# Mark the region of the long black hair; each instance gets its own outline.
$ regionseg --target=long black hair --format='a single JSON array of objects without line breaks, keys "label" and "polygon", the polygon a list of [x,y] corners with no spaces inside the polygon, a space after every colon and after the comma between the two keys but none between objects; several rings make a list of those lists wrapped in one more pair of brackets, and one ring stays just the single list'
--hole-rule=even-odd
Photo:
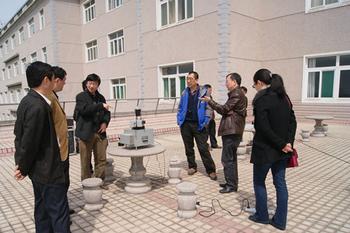
[{"label": "long black hair", "polygon": [[283,79],[280,75],[276,74],[271,74],[273,73],[269,70],[264,68],[257,71],[254,75],[253,80],[255,84],[259,81],[262,82],[267,85],[270,85],[270,90],[275,92],[280,98],[287,96],[287,94],[284,85]]}]

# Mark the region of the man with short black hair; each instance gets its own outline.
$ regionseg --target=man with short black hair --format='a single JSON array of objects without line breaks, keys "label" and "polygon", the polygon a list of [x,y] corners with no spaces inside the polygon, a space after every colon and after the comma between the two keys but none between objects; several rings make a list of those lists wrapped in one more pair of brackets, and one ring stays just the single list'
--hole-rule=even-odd
[{"label": "man with short black hair", "polygon": [[226,183],[219,185],[223,188],[218,192],[225,193],[237,192],[238,188],[238,178],[237,155],[237,149],[241,141],[245,125],[246,111],[246,103],[244,94],[240,87],[241,81],[241,76],[237,73],[231,73],[226,76],[226,85],[228,92],[228,99],[224,105],[221,105],[217,103],[212,99],[206,96],[200,99],[208,103],[210,107],[222,115],[217,135],[222,136],[222,143],[223,147],[221,160],[224,168],[224,174]]},{"label": "man with short black hair", "polygon": [[[216,149],[222,148],[217,144],[216,133],[216,128],[215,115],[214,111],[210,111],[212,112],[210,118],[210,120],[208,124],[208,133],[210,141],[210,147]],[[209,96],[212,100],[212,86],[209,84],[205,84],[204,86],[207,90],[207,96]]]},{"label": "man with short black hair", "polygon": [[215,163],[214,162],[209,151],[209,146],[207,142],[208,138],[208,133],[206,128],[209,122],[211,113],[207,103],[203,102],[199,99],[207,94],[207,89],[198,85],[199,74],[193,70],[187,74],[187,88],[183,91],[178,108],[177,117],[177,122],[180,127],[181,133],[185,148],[188,164],[188,175],[194,175],[197,171],[197,165],[195,160],[194,143],[194,138],[196,141],[197,147],[208,175],[210,179],[215,180],[217,179]]},{"label": "man with short black hair", "polygon": [[69,219],[66,182],[68,182],[65,173],[60,154],[60,151],[55,130],[54,122],[52,118],[51,102],[46,96],[52,94],[54,73],[51,66],[42,62],[38,61],[29,65],[26,70],[26,74],[28,85],[31,88],[26,96],[21,101],[17,110],[17,118],[14,129],[15,139],[15,161],[16,165],[15,176],[16,180],[22,180],[28,175],[32,182],[34,191],[35,205],[34,215],[35,219],[36,232],[70,232],[69,227]]},{"label": "man with short black hair", "polygon": [[76,123],[76,136],[80,139],[79,143],[79,147],[81,162],[81,181],[92,176],[90,166],[91,162],[92,150],[94,155],[94,176],[104,180],[105,176],[106,156],[106,151],[108,143],[107,139],[106,130],[110,120],[110,114],[109,107],[103,95],[98,92],[98,88],[101,82],[101,80],[99,76],[93,73],[88,75],[86,79],[86,89],[76,96],[76,107],[75,105],[74,115]]}]

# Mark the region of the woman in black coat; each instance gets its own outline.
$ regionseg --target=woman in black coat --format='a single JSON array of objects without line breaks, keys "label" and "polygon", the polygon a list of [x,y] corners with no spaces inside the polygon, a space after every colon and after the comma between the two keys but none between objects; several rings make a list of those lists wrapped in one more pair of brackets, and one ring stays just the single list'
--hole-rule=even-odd
[{"label": "woman in black coat", "polygon": [[[255,222],[266,224],[269,223],[282,231],[286,228],[288,204],[288,192],[285,179],[285,172],[288,159],[291,155],[296,129],[296,121],[291,102],[285,90],[282,78],[276,74],[272,74],[268,69],[260,69],[255,74],[253,79],[254,83],[253,87],[258,91],[253,101],[253,105],[255,134],[253,142],[251,161],[254,165],[253,174],[254,189],[256,201],[256,213],[248,218]],[[267,202],[267,195],[265,183],[266,176],[270,169],[272,174],[277,196],[276,204],[277,206],[274,217],[269,221]]]}]

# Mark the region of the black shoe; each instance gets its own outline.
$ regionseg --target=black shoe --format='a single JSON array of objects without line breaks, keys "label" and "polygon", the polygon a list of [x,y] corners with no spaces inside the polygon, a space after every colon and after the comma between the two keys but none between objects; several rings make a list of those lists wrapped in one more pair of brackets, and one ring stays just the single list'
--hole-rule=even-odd
[{"label": "black shoe", "polygon": [[269,220],[259,220],[256,215],[251,215],[247,218],[250,220],[257,223],[264,224],[269,224]]},{"label": "black shoe", "polygon": [[219,149],[223,147],[216,145],[210,147],[214,149]]},{"label": "black shoe", "polygon": [[269,224],[278,229],[283,231],[287,228],[286,227],[282,227],[276,224],[272,218],[269,222]]},{"label": "black shoe", "polygon": [[237,192],[237,188],[230,187],[226,185],[226,186],[218,192],[222,193],[226,193]]},{"label": "black shoe", "polygon": [[75,210],[73,209],[69,209],[69,214],[71,215],[75,213]]},{"label": "black shoe", "polygon": [[224,188],[228,185],[225,183],[223,184],[219,184],[220,187]]}]

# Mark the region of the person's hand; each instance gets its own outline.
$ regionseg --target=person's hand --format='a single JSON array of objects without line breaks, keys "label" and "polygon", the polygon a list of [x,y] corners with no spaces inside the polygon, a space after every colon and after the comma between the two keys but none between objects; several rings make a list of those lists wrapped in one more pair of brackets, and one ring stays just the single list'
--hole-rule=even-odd
[{"label": "person's hand", "polygon": [[109,110],[109,109],[111,106],[105,103],[103,103],[103,107],[107,110]]},{"label": "person's hand", "polygon": [[17,181],[23,180],[25,177],[26,176],[23,176],[18,168],[18,165],[16,165],[14,176]]},{"label": "person's hand", "polygon": [[106,123],[102,123],[100,126],[99,131],[98,129],[98,133],[102,133],[106,132],[107,124]]},{"label": "person's hand", "polygon": [[198,99],[202,100],[200,101],[209,102],[210,101],[210,97],[208,96],[204,96]]},{"label": "person's hand", "polygon": [[291,143],[287,143],[282,150],[285,154],[286,153],[293,152],[293,149]]}]

